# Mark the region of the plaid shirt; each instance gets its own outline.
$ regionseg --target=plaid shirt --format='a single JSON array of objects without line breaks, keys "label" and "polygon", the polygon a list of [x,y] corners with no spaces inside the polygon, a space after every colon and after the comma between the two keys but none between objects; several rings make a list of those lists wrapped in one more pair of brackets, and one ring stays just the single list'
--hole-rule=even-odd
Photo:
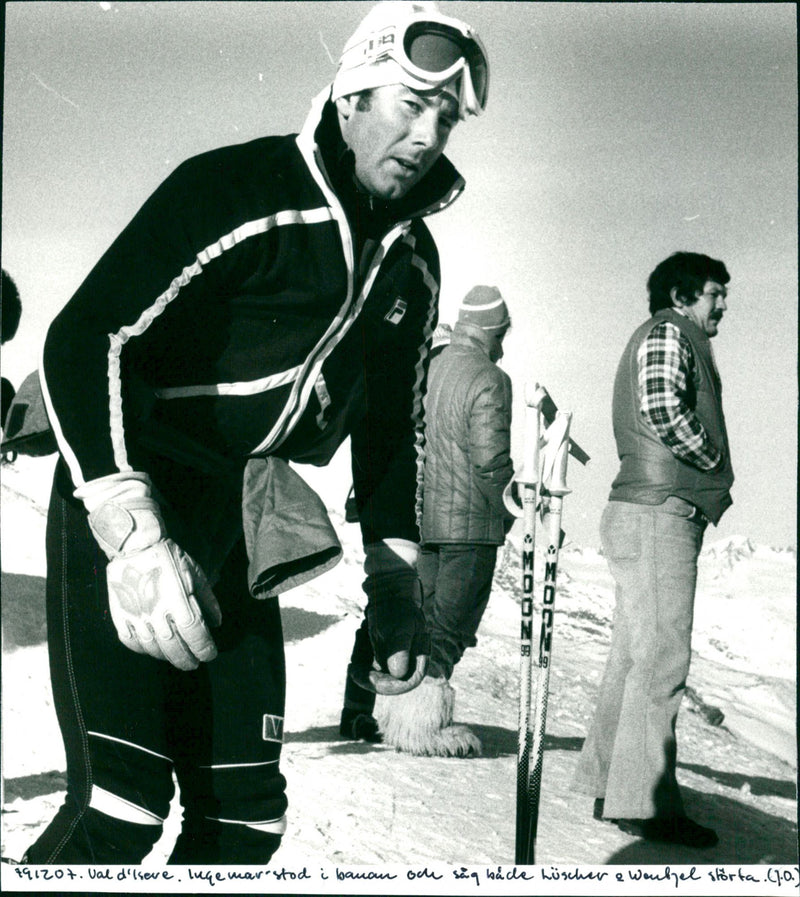
[{"label": "plaid shirt", "polygon": [[638,382],[641,413],[645,421],[661,440],[677,457],[701,470],[710,470],[717,466],[721,459],[720,451],[713,445],[707,432],[687,401],[687,391],[694,365],[694,358],[689,342],[675,325],[665,320],[653,328],[638,350]]}]

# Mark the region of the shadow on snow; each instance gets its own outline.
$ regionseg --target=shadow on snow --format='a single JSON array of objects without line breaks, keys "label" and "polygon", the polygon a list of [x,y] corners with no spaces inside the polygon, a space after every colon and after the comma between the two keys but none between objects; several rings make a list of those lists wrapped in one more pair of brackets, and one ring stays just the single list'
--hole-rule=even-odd
[{"label": "shadow on snow", "polygon": [[727,865],[796,864],[798,859],[797,827],[789,820],[769,814],[734,799],[718,794],[706,794],[683,786],[682,791],[688,815],[704,825],[711,825],[719,834],[719,843],[710,849],[699,849],[637,840],[615,853],[605,862],[609,865],[655,865],[669,863],[676,865]]},{"label": "shadow on snow", "polygon": [[5,651],[37,645],[46,642],[45,589],[45,579],[40,576],[2,572],[0,580],[0,592],[2,596],[2,619],[3,647]]}]

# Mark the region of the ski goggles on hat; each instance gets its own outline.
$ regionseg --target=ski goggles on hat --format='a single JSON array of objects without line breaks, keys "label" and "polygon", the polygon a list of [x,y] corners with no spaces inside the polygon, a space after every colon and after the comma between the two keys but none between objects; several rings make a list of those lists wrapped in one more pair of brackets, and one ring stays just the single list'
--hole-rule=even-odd
[{"label": "ski goggles on hat", "polygon": [[342,66],[352,69],[362,65],[373,65],[384,60],[393,60],[407,76],[403,81],[407,86],[422,90],[439,88],[458,77],[457,92],[460,116],[477,115],[485,109],[488,93],[488,59],[482,43],[476,33],[466,24],[448,17],[430,15],[403,22],[386,25],[347,49],[341,60]]}]

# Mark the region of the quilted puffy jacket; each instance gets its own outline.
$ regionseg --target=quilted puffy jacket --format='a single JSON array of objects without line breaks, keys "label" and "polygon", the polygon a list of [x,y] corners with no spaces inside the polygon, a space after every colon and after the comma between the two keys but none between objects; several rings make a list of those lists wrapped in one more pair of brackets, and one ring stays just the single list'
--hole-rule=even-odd
[{"label": "quilted puffy jacket", "polygon": [[513,476],[513,467],[510,455],[510,434],[512,391],[510,377],[489,359],[490,337],[476,325],[457,323],[450,344],[431,360],[425,408],[426,455],[424,473],[422,538],[424,543],[467,543],[500,544],[504,542],[508,519],[502,499],[503,490]]}]

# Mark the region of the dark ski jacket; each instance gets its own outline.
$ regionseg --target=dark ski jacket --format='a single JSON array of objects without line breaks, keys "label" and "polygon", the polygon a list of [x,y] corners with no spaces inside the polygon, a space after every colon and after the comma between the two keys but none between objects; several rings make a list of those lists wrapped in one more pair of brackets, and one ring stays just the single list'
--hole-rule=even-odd
[{"label": "dark ski jacket", "polygon": [[510,433],[512,402],[511,379],[489,357],[489,336],[476,325],[456,323],[449,345],[431,361],[426,407],[426,438],[422,535],[424,543],[503,544],[509,521],[502,497],[504,489],[513,476],[513,466],[510,455]]},{"label": "dark ski jacket", "polygon": [[403,200],[381,203],[357,192],[353,178],[353,158],[342,139],[328,88],[316,98],[301,134],[264,138],[207,152],[184,162],[160,185],[104,255],[49,328],[43,352],[42,381],[51,424],[75,485],[110,474],[147,468],[141,448],[155,435],[162,444],[192,446],[243,466],[249,457],[271,455],[305,463],[326,464],[345,438],[351,436],[354,483],[365,543],[389,537],[419,540],[422,399],[425,386],[428,344],[436,323],[440,273],[437,247],[421,218],[447,206],[463,191],[464,181],[444,155]]}]

